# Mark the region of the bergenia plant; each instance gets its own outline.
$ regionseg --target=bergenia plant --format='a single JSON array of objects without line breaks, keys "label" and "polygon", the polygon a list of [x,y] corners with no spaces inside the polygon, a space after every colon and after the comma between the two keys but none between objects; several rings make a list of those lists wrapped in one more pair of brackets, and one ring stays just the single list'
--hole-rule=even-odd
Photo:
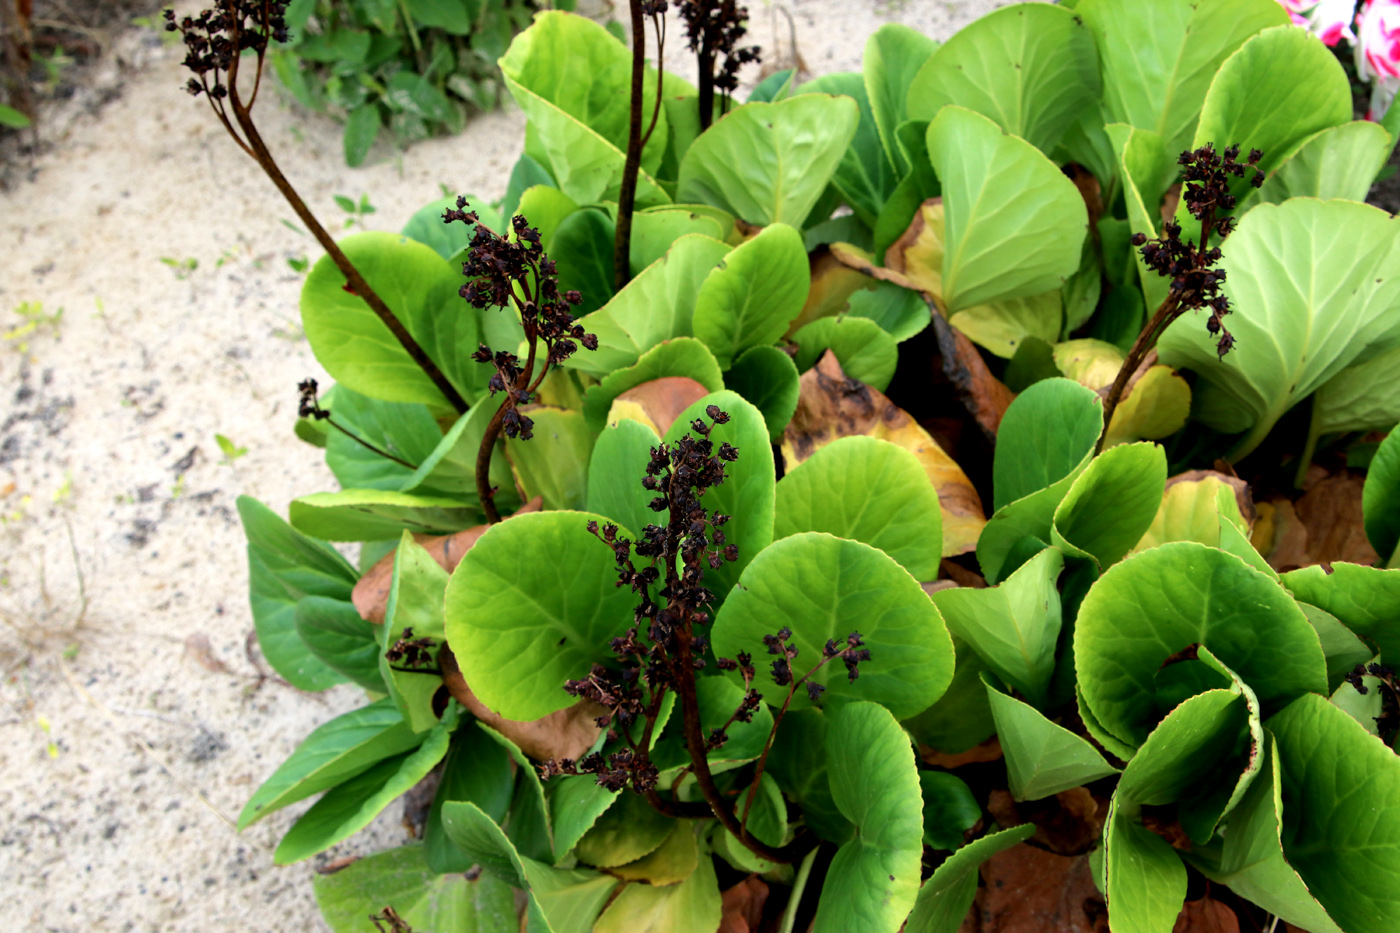
[{"label": "bergenia plant", "polygon": [[[294,499],[287,520],[244,498],[254,621],[265,656],[298,689],[357,684],[368,704],[319,727],[252,797],[243,825],[320,794],[285,834],[275,861],[296,863],[344,841],[411,789],[413,839],[314,882],[332,928],[478,929],[954,933],[971,910],[1046,930],[1105,918],[1114,930],[1168,933],[1202,915],[1253,927],[1386,933],[1400,924],[1400,764],[1394,754],[1400,607],[1400,439],[1380,437],[1400,420],[1400,252],[1393,218],[1362,202],[1395,145],[1388,126],[1353,120],[1347,76],[1331,51],[1274,0],[1089,0],[999,8],[940,44],[901,25],[876,30],[859,73],[769,76],[737,104],[744,11],[719,1],[630,4],[632,50],[584,16],[542,11],[499,61],[526,121],[525,147],[499,203],[464,195],[427,204],[402,231],[329,237],[300,300],[307,339],[335,386],[305,385],[298,435],[321,447],[342,489]],[[182,26],[210,103],[290,198],[249,113],[265,49],[278,38],[277,5],[227,4]],[[647,62],[670,29],[701,56],[700,88]],[[1071,889],[1074,918],[1051,917]],[[328,542],[359,544],[354,565]]]}]

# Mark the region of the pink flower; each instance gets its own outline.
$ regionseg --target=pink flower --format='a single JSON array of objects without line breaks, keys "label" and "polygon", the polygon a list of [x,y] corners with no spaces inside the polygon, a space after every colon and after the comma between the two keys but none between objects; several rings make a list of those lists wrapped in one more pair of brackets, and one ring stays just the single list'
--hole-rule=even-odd
[{"label": "pink flower", "polygon": [[1400,0],[1369,0],[1357,18],[1356,66],[1360,79],[1379,82],[1384,79],[1400,77]]},{"label": "pink flower", "polygon": [[1351,27],[1355,11],[1355,0],[1279,0],[1294,24],[1306,28],[1321,39],[1327,46],[1334,46],[1344,38],[1354,43],[1357,39]]},{"label": "pink flower", "polygon": [[1358,36],[1351,29],[1356,7],[1355,0],[1321,0],[1314,4],[1308,14],[1309,26],[1310,31],[1319,36],[1327,46],[1335,46],[1343,37],[1355,45]]}]

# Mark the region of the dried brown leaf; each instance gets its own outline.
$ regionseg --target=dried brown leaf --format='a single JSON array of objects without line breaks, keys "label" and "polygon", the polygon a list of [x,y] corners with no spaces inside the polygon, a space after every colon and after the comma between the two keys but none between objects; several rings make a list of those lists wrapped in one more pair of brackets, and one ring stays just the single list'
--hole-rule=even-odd
[{"label": "dried brown leaf", "polygon": [[848,306],[850,297],[862,288],[872,287],[877,283],[869,275],[852,267],[835,256],[829,246],[821,246],[810,255],[810,285],[807,299],[800,313],[789,325],[786,335],[789,339],[805,325],[823,317],[833,316],[843,312]]},{"label": "dried brown leaf", "polygon": [[756,876],[752,876],[722,892],[722,918],[717,933],[756,933],[762,920],[763,911],[769,892],[768,885]]},{"label": "dried brown leaf", "polygon": [[[362,618],[376,624],[383,624],[392,580],[396,548],[380,559],[361,577],[352,590],[352,602]],[[451,574],[465,554],[489,528],[489,525],[479,525],[450,535],[440,536],[413,534],[414,541],[424,547],[439,564]],[[539,511],[543,500],[537,495],[505,520],[516,515]]]},{"label": "dried brown leaf", "polygon": [[1173,933],[1239,933],[1239,922],[1237,913],[1225,904],[1208,896],[1185,904],[1175,923]]},{"label": "dried brown leaf", "polygon": [[919,745],[920,758],[929,766],[950,769],[955,769],[964,765],[994,761],[1003,757],[1003,752],[997,737],[993,736],[963,752],[948,754],[926,745]]},{"label": "dried brown leaf", "polygon": [[1087,855],[1064,856],[1022,843],[994,856],[981,866],[980,871],[984,884],[979,889],[971,912],[961,929],[989,933],[1107,933],[1107,911],[1102,896],[1095,887]]},{"label": "dried brown leaf", "polygon": [[519,721],[509,720],[485,706],[475,695],[467,684],[450,648],[444,644],[439,655],[444,682],[452,696],[482,722],[511,740],[529,757],[539,760],[558,758],[578,759],[584,755],[597,739],[600,731],[594,720],[608,712],[604,707],[591,701],[580,701],[569,707],[533,721]]},{"label": "dried brown leaf", "polygon": [[986,521],[980,497],[961,468],[908,413],[894,405],[885,395],[861,382],[846,378],[833,352],[827,351],[817,365],[802,375],[797,410],[784,432],[781,447],[787,469],[792,469],[828,443],[847,436],[862,435],[890,441],[910,451],[919,459],[938,495],[943,523],[943,555],[953,555],[972,551]]},{"label": "dried brown leaf", "polygon": [[659,436],[664,436],[678,417],[693,403],[708,394],[709,390],[697,381],[686,377],[673,376],[655,379],[641,384],[618,395],[613,403],[615,412],[620,408],[629,416],[653,428]]}]

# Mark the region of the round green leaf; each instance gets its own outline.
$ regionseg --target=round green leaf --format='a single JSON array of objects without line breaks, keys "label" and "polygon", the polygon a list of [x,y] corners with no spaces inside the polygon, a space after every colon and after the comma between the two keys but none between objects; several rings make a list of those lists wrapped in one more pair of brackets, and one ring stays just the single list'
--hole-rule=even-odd
[{"label": "round green leaf", "polygon": [[1095,392],[1069,379],[1046,379],[1036,383],[1017,396],[1004,415],[999,427],[993,465],[994,505],[998,509],[1063,480],[1080,467],[1093,448],[1103,427],[1102,407]]},{"label": "round green leaf", "polygon": [[[580,206],[557,188],[549,184],[536,184],[522,191],[513,214],[524,216],[529,225],[539,231],[544,249],[552,254],[553,237],[565,219],[578,210]],[[513,226],[509,233],[513,236]]]},{"label": "round green leaf", "polygon": [[1400,656],[1400,569],[1382,569],[1338,561],[1327,568],[1317,565],[1283,574],[1282,582],[1299,601],[1320,608],[1338,619],[1352,631],[1376,645],[1386,662],[1393,664]]},{"label": "round green leaf", "polygon": [[[850,633],[859,631],[873,658],[861,665],[859,679],[849,683],[844,668],[827,663],[812,678],[829,689],[818,704],[829,707],[856,700],[879,702],[901,719],[917,714],[938,699],[951,681],[954,663],[953,645],[938,611],[911,575],[885,554],[869,545],[810,531],[774,542],[752,561],[716,618],[712,640],[718,656],[733,657],[740,651],[753,653],[761,649],[763,636],[787,625],[800,652],[794,669],[805,670],[816,664],[828,639],[843,642]],[[803,689],[792,700],[794,709],[812,705]],[[767,691],[771,702],[780,702],[779,693]]]},{"label": "round green leaf", "polygon": [[802,532],[817,531],[863,542],[884,551],[919,580],[934,580],[937,575],[942,555],[941,515],[938,498],[921,463],[912,453],[890,442],[863,436],[848,436],[826,445],[785,475],[777,485],[774,536],[781,539]]},{"label": "round green leaf", "polygon": [[1228,276],[1225,289],[1235,312],[1225,322],[1237,341],[1236,349],[1220,361],[1214,341],[1197,315],[1184,315],[1168,328],[1157,345],[1164,364],[1194,369],[1199,377],[1193,390],[1193,417],[1224,433],[1249,432],[1232,455],[1238,459],[1254,448],[1285,412],[1358,358],[1368,346],[1390,332],[1400,320],[1400,306],[1394,301],[1400,282],[1400,252],[1394,249],[1397,225],[1384,211],[1361,203],[1300,198],[1278,205],[1260,205],[1245,215],[1226,243],[1222,265]]},{"label": "round green leaf", "polygon": [[801,372],[815,365],[828,348],[834,352],[847,376],[865,383],[883,392],[893,377],[898,361],[898,346],[896,340],[875,322],[861,316],[822,317],[801,328],[793,337],[799,346],[795,364]]},{"label": "round green leaf", "polygon": [[735,360],[725,379],[726,387],[736,392],[757,407],[762,414],[769,431],[769,437],[775,443],[779,442],[796,409],[800,393],[799,373],[790,356],[776,346],[757,346],[746,351]]},{"label": "round green leaf", "polygon": [[923,827],[921,790],[911,744],[889,711],[874,703],[851,703],[831,716],[829,727],[831,793],[840,812],[857,827],[856,836],[838,850],[824,884],[813,927],[814,933],[841,933],[858,930],[874,933],[897,933],[913,905],[919,888]]},{"label": "round green leaf", "polygon": [[1340,927],[1350,933],[1382,933],[1400,926],[1400,902],[1394,895],[1400,880],[1400,757],[1348,715],[1320,696],[1302,696],[1266,723],[1277,741],[1282,782],[1284,854],[1314,895]]},{"label": "round green leaf", "polygon": [[630,624],[634,599],[629,589],[615,587],[616,571],[611,550],[586,530],[588,521],[608,522],[605,516],[568,511],[522,514],[492,527],[471,549],[449,581],[445,600],[447,637],[465,677],[483,704],[508,719],[531,721],[571,705],[575,700],[563,691],[564,682],[584,675],[606,649],[609,639],[622,633]]},{"label": "round green leaf", "polygon": [[608,215],[599,209],[583,209],[567,214],[558,225],[551,239],[548,254],[557,264],[560,290],[579,290],[583,300],[578,309],[579,316],[603,307],[614,294],[613,252],[615,227]]},{"label": "round green leaf", "polygon": [[1093,38],[1081,19],[1068,8],[1022,3],[994,11],[963,28],[938,49],[913,79],[908,94],[908,116],[914,120],[932,120],[946,104],[967,108],[995,121],[1005,133],[1020,137],[1047,154],[1053,151],[1067,128],[1098,99],[1100,86]]},{"label": "round green leaf", "polygon": [[1168,657],[1191,645],[1204,645],[1254,690],[1266,714],[1304,692],[1325,693],[1327,684],[1325,663],[1318,637],[1297,604],[1275,582],[1232,555],[1191,542],[1177,542],[1140,553],[1109,569],[1085,597],[1078,615],[1074,637],[1075,666],[1086,704],[1100,724],[1120,741],[1139,746],[1164,712],[1153,677]]},{"label": "round green leaf", "polygon": [[808,294],[810,275],[806,250],[800,233],[790,226],[776,222],[731,251],[709,272],[696,298],[693,322],[695,336],[708,345],[723,369],[728,369],[739,355],[751,347],[773,344],[786,332],[789,324],[801,311]]},{"label": "round green leaf", "polygon": [[923,331],[931,321],[931,310],[921,294],[916,291],[888,282],[878,282],[873,288],[861,289],[850,296],[846,312],[851,316],[871,319],[897,341],[904,341]]},{"label": "round green leaf", "polygon": [[719,570],[705,570],[705,584],[720,601],[724,600],[744,569],[773,539],[775,468],[772,450],[763,416],[755,407],[732,391],[726,390],[704,396],[686,409],[671,426],[663,440],[672,445],[684,434],[691,431],[691,423],[702,418],[708,422],[707,408],[714,404],[729,415],[728,423],[712,427],[709,437],[716,446],[727,442],[738,451],[738,459],[725,465],[725,482],[708,491],[702,501],[703,507],[731,517],[724,527],[726,542],[738,546],[738,561],[724,563]]},{"label": "round green leaf", "polygon": [[942,270],[942,299],[948,314],[990,302],[1043,293],[1060,288],[1078,269],[1087,226],[1087,214],[1081,194],[1058,167],[1027,141],[1006,134],[995,122],[977,113],[957,106],[942,109],[929,125],[927,137],[929,156],[942,182],[945,214],[945,247]]},{"label": "round green leaf", "polygon": [[[457,197],[453,195],[435,200],[416,211],[400,231],[402,235],[433,248],[442,258],[450,260],[458,253],[468,247],[473,234],[474,228],[462,223],[443,223],[443,213],[449,209],[455,209]],[[470,210],[477,212],[481,223],[493,230],[499,231],[501,225],[500,218],[479,198],[468,194],[467,199]]]},{"label": "round green leaf", "polygon": [[658,210],[654,209],[634,213],[630,249],[630,271],[634,275],[664,256],[674,242],[684,235],[700,234],[722,241],[727,237],[721,221],[712,216],[682,207]]},{"label": "round green leaf", "polygon": [[[1259,149],[1264,154],[1258,166],[1269,174],[1313,134],[1349,121],[1353,115],[1350,87],[1343,68],[1332,52],[1305,30],[1283,25],[1263,29],[1248,40],[1220,66],[1205,98],[1191,149],[1212,143],[1221,148],[1238,143],[1244,150]],[[1250,189],[1250,180],[1245,177],[1231,180],[1231,189],[1241,195]],[[1189,217],[1183,201],[1178,212],[1178,220]]]},{"label": "round green leaf", "polygon": [[855,72],[840,72],[823,75],[808,82],[799,89],[800,94],[817,92],[845,96],[855,100],[859,108],[859,117],[855,134],[835,172],[831,185],[840,192],[843,201],[854,211],[854,218],[868,227],[873,227],[885,202],[893,192],[900,179],[883,147],[862,74]]},{"label": "round green leaf", "polygon": [[[1288,24],[1288,17],[1277,0],[1217,0],[1211,3],[1197,3],[1190,0],[1158,0],[1149,6],[1137,0],[1084,0],[1075,8],[1096,39],[1103,76],[1103,107],[1107,122],[1121,122],[1158,135],[1174,176],[1176,155],[1190,145],[1208,89],[1220,65],[1250,37],[1266,27]],[[1165,187],[1167,179],[1153,180]],[[1234,141],[1218,140],[1221,146]]]},{"label": "round green leaf", "polygon": [[[480,338],[479,313],[467,306],[457,294],[462,281],[460,272],[428,246],[389,232],[364,232],[343,238],[338,245],[392,312],[459,391],[472,401],[484,388],[491,373],[488,367],[470,360]],[[362,298],[346,290],[346,279],[327,255],[313,266],[302,289],[300,304],[303,326],[316,357],[337,382],[365,395],[393,402],[419,402],[439,408],[447,407],[446,399]]]},{"label": "round green leaf", "polygon": [[594,446],[588,470],[588,487],[587,506],[589,511],[606,516],[615,523],[627,528],[643,528],[660,520],[658,515],[647,507],[656,494],[641,486],[652,448],[660,445],[660,439],[650,427],[632,419],[622,419],[616,424],[605,427]]},{"label": "round green leaf", "polygon": [[819,94],[807,94],[774,103],[749,103],[730,111],[693,142],[681,160],[677,201],[712,204],[754,225],[762,226],[781,221],[800,229],[824,192],[856,132],[860,107],[850,98]]},{"label": "round green leaf", "polygon": [[326,462],[342,488],[401,490],[414,471],[367,448],[357,438],[412,464],[421,464],[430,457],[443,438],[443,434],[431,412],[425,405],[388,402],[368,397],[342,386],[337,388],[332,404],[322,402],[332,413],[336,423],[353,434],[354,438],[339,430],[331,429],[326,436]]},{"label": "round green leaf", "polygon": [[923,800],[924,842],[936,850],[956,850],[964,844],[964,833],[976,825],[982,816],[981,810],[966,783],[956,776],[947,772],[925,770],[918,772]]},{"label": "round green leaf", "polygon": [[1056,510],[1052,528],[1052,543],[1069,553],[1093,558],[1102,569],[1123,558],[1150,528],[1162,501],[1166,480],[1167,466],[1164,448],[1152,443],[1136,443],[1112,447],[1093,459],[1077,478]]}]

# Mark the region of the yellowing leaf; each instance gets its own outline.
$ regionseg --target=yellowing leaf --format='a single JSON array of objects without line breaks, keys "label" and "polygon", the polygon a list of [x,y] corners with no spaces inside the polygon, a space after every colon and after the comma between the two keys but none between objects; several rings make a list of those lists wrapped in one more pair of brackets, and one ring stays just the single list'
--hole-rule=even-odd
[{"label": "yellowing leaf", "polygon": [[1254,510],[1247,484],[1238,478],[1210,470],[1196,470],[1169,479],[1157,514],[1148,530],[1130,553],[1135,553],[1176,541],[1192,541],[1214,547],[1219,546],[1221,516],[1217,495],[1222,488],[1231,489],[1236,505],[1232,513],[1223,517],[1232,522],[1244,533],[1248,534],[1248,516],[1252,517]]},{"label": "yellowing leaf", "polygon": [[1152,365],[1129,385],[1114,412],[1105,442],[1105,448],[1132,441],[1161,439],[1173,434],[1184,426],[1191,409],[1191,390],[1189,384],[1176,370],[1164,365]]},{"label": "yellowing leaf", "polygon": [[981,499],[960,467],[908,413],[894,405],[885,395],[864,384],[846,377],[834,355],[829,350],[816,365],[801,376],[798,407],[783,436],[781,448],[786,468],[790,470],[811,456],[815,451],[841,437],[859,435],[883,439],[909,450],[919,459],[938,495],[943,527],[943,555],[950,556],[973,551],[986,521]]},{"label": "yellowing leaf", "polygon": [[1053,349],[1054,362],[1063,375],[1078,382],[1086,387],[1097,391],[1111,385],[1124,362],[1125,354],[1115,345],[1097,339],[1078,339],[1056,344]]},{"label": "yellowing leaf", "polygon": [[974,342],[1000,357],[1008,359],[1014,356],[1017,349],[1027,337],[1035,337],[1053,345],[1061,331],[1063,314],[1061,293],[1058,289],[1038,295],[1009,299],[978,306],[954,313],[948,322]]}]

